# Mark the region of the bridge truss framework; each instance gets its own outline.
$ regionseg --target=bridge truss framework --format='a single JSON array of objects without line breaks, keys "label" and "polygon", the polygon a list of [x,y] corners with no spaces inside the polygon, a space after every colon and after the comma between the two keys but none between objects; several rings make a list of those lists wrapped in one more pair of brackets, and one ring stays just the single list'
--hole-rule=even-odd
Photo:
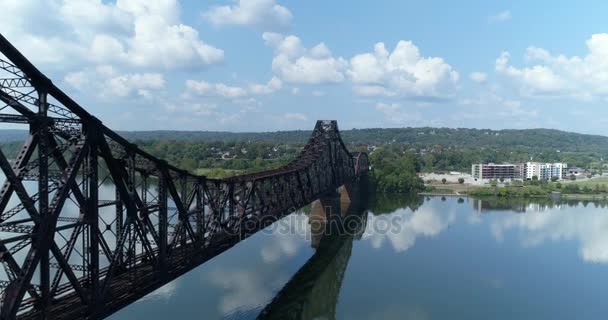
[{"label": "bridge truss framework", "polygon": [[[318,121],[308,142],[294,161],[279,169],[224,179],[212,179],[191,174],[149,154],[112,131],[57,87],[0,34],[0,122],[28,126],[29,136],[13,155],[0,148],[0,168],[5,177],[0,193],[0,319],[42,319],[104,318],[229,248],[251,234],[285,215],[348,182],[353,181],[368,170],[369,162],[366,153],[349,153],[340,137],[336,121]],[[99,192],[102,187],[113,192]]]}]

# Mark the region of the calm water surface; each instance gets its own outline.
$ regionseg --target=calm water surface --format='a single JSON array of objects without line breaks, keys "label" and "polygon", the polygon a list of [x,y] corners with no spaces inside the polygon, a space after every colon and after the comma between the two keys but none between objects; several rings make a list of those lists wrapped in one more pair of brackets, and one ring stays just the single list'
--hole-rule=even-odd
[{"label": "calm water surface", "polygon": [[110,319],[254,319],[260,316],[266,319],[283,319],[285,310],[291,310],[294,319],[600,319],[608,314],[608,211],[603,203],[544,203],[484,201],[454,198],[422,198],[408,199],[402,195],[372,199],[365,217],[367,222],[363,234],[337,239],[333,246],[311,239],[307,213],[302,212],[293,214],[265,232],[259,233],[221,255],[114,315]]}]

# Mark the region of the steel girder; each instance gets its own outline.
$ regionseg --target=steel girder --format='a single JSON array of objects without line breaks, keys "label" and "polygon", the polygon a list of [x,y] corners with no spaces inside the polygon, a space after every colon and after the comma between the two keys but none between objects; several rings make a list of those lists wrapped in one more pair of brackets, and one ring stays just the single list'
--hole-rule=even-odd
[{"label": "steel girder", "polygon": [[318,121],[307,144],[293,161],[280,169],[222,179],[212,179],[191,174],[149,154],[126,140],[104,125],[56,86],[0,35],[0,122],[26,126],[30,132],[18,152],[0,149],[0,169],[5,177],[0,195],[0,319],[29,318],[73,319],[78,318],[103,318],[215,256],[268,224],[347,182],[355,180],[369,169],[366,154],[350,154],[341,140],[336,121]]}]

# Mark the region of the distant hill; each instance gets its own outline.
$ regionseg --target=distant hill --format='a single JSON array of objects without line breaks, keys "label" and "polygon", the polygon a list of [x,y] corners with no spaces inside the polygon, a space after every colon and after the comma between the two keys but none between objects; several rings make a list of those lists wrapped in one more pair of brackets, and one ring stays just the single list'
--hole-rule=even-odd
[{"label": "distant hill", "polygon": [[[493,148],[512,147],[543,148],[571,152],[595,152],[608,155],[608,137],[604,136],[574,133],[551,129],[495,130],[486,129],[440,128],[422,127],[424,128],[386,128],[345,130],[341,132],[346,143],[356,144],[380,145],[389,143],[408,144],[421,148],[439,145],[445,147],[468,148]],[[311,131],[291,131],[243,133],[200,131],[130,131],[118,132],[123,136],[132,141],[163,140],[186,141],[249,141],[253,142],[262,141],[281,143],[305,143]],[[23,140],[28,132],[24,130],[0,130],[0,143],[19,141]]]}]

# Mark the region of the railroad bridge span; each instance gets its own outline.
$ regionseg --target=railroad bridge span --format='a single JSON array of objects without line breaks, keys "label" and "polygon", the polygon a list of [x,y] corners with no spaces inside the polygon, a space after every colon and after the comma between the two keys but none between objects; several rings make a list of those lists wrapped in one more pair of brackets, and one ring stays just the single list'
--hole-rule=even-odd
[{"label": "railroad bridge span", "polygon": [[[55,319],[104,318],[226,250],[262,228],[344,185],[355,182],[369,170],[369,161],[366,153],[349,153],[341,138],[336,121],[318,121],[307,143],[294,160],[279,169],[221,179],[213,179],[188,172],[159,159],[131,143],[106,126],[60,89],[0,34],[0,122],[26,128],[30,133],[15,154],[0,147],[0,168],[4,176],[0,193],[0,319]],[[100,192],[101,187],[112,192]]]}]

